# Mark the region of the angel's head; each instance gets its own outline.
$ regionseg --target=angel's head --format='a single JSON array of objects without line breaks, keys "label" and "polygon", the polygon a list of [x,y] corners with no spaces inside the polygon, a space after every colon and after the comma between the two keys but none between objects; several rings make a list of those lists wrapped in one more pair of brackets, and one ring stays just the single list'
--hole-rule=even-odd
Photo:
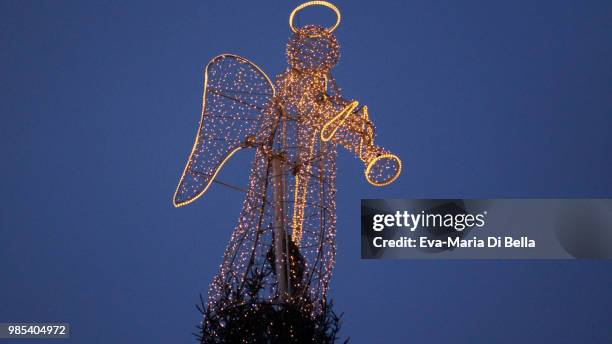
[{"label": "angel's head", "polygon": [[315,71],[328,72],[337,62],[339,58],[339,46],[336,37],[326,28],[314,25],[308,25],[296,30],[290,38],[286,48],[286,54],[289,65],[294,68],[301,71]]},{"label": "angel's head", "polygon": [[[339,26],[341,18],[340,12],[337,7],[330,3],[325,1],[309,1],[296,7],[291,13],[289,19],[289,25],[293,33],[287,44],[286,53],[288,64],[293,68],[300,71],[309,72],[319,72],[328,73],[335,65],[338,61],[339,57],[339,46],[336,37],[331,33]],[[294,18],[298,12],[303,9],[312,6],[320,6],[325,7],[333,11],[336,16],[336,21],[334,25],[328,28],[316,25],[308,25],[301,27],[294,26]]]}]

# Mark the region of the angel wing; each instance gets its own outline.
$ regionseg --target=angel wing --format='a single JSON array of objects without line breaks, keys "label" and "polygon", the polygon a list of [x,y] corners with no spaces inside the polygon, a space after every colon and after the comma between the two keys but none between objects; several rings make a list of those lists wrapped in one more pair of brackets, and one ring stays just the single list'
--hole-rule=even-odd
[{"label": "angel wing", "polygon": [[275,90],[271,81],[261,69],[248,60],[237,55],[223,54],[214,58],[207,64],[204,74],[204,91],[201,117],[194,144],[174,195],[173,206],[178,207],[191,203],[205,193],[224,164],[232,155],[242,148],[251,146],[270,134],[273,128]]}]

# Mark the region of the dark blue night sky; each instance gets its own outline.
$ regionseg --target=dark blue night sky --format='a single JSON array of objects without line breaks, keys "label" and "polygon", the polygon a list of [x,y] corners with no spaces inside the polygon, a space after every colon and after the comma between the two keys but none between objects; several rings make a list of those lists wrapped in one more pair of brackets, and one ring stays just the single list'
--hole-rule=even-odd
[{"label": "dark blue night sky", "polygon": [[[360,260],[359,204],[361,198],[393,198],[612,197],[612,1],[351,1],[337,1],[344,17],[337,34],[343,54],[334,73],[346,96],[367,104],[378,134],[377,141],[401,157],[406,167],[396,184],[376,189],[364,181],[361,161],[342,151],[338,163],[338,255],[330,292],[338,311],[345,313],[342,333],[358,343],[612,343],[612,265],[610,261],[369,261]],[[240,209],[243,194],[217,185],[197,203],[175,210],[170,201],[193,141],[200,112],[203,68],[212,57],[227,51],[250,58],[271,76],[285,69],[284,44],[290,34],[286,18],[299,1],[104,2],[4,0],[0,2],[0,136],[2,159],[0,182],[0,321],[64,321],[73,324],[70,343],[195,343],[191,333],[201,319],[194,306],[216,272]],[[243,152],[220,173],[221,180],[245,184],[251,153]],[[326,22],[332,18],[312,11],[310,19]]]}]

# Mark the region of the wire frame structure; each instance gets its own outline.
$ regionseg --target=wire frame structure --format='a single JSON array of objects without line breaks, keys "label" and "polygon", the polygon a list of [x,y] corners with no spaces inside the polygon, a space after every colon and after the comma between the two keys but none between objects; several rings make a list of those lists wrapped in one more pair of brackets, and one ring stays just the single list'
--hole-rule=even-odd
[{"label": "wire frame structure", "polygon": [[[323,1],[311,1],[298,6],[290,15],[291,35],[286,47],[287,69],[276,77],[274,84],[259,67],[243,57],[226,53],[213,58],[205,68],[202,113],[194,144],[174,195],[173,203],[177,208],[191,203],[206,192],[225,163],[233,154],[242,149],[255,150],[246,196],[237,223],[223,257],[219,272],[209,288],[208,308],[221,310],[241,301],[239,295],[249,287],[245,285],[248,276],[257,276],[265,292],[260,298],[274,302],[300,300],[313,305],[313,313],[320,309],[317,305],[325,301],[335,257],[336,196],[336,158],[338,145],[352,153],[364,163],[365,179],[374,186],[388,185],[400,175],[401,159],[375,144],[374,127],[368,116],[368,108],[357,101],[343,97],[331,73],[340,56],[339,45],[333,32],[340,23],[340,13],[334,5]],[[292,21],[299,10],[314,5],[324,6],[336,12],[338,22],[330,28],[314,25],[296,27]]]}]

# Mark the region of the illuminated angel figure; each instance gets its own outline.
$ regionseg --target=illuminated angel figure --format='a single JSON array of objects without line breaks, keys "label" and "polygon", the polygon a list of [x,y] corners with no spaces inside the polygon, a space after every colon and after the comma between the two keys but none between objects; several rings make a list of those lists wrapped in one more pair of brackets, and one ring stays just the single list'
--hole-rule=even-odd
[{"label": "illuminated angel figure", "polygon": [[[205,193],[226,161],[240,149],[255,148],[255,155],[245,199],[239,219],[224,255],[219,274],[214,278],[209,291],[209,307],[225,307],[229,291],[241,291],[245,277],[255,274],[263,275],[267,299],[305,299],[315,302],[324,300],[335,256],[335,210],[336,146],[341,145],[364,162],[366,180],[377,187],[392,183],[400,174],[401,164],[399,158],[374,144],[374,127],[369,119],[367,107],[342,97],[330,71],[339,59],[339,47],[333,32],[340,24],[340,13],[334,5],[321,1],[310,1],[299,6],[291,13],[289,21],[292,33],[286,48],[288,68],[278,76],[274,85],[262,70],[245,58],[227,54],[215,57],[205,68],[205,83],[201,119],[192,150],[175,193],[173,202],[176,208],[190,203]],[[304,7],[319,5],[332,9],[338,18],[331,28],[312,25],[298,28],[293,25],[294,15]]]}]

